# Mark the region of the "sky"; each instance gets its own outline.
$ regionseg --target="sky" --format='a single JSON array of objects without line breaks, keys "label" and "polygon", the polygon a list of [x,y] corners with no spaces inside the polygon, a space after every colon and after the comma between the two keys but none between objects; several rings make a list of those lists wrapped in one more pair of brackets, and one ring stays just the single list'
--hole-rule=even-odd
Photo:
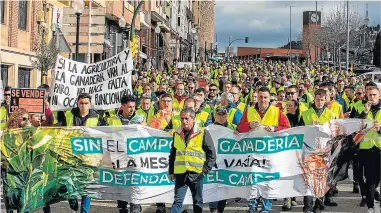
[{"label": "sky", "polygon": [[[220,0],[216,0],[215,7],[215,32],[217,35],[218,52],[223,52],[228,45],[230,35],[233,39],[249,37],[249,43],[245,45],[244,41],[237,41],[231,46],[235,47],[239,46],[244,47],[263,47],[276,48],[284,45],[288,43],[290,26],[289,22],[290,12],[290,6],[292,6],[291,19],[291,28],[292,40],[296,40],[301,37],[303,21],[302,17],[303,11],[315,11],[316,5],[316,1],[258,1]],[[356,10],[361,18],[365,18],[366,8],[366,4],[368,4],[369,18],[369,25],[380,24],[381,20],[381,1],[350,1],[350,9]],[[324,23],[324,16],[341,4],[342,6],[345,1],[318,1],[318,11],[322,11],[322,18]]]}]

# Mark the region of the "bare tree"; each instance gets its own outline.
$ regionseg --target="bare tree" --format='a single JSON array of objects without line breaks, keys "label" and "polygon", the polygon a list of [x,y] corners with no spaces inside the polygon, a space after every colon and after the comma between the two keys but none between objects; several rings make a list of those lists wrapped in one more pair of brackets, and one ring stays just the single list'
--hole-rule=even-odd
[{"label": "bare tree", "polygon": [[49,70],[54,68],[56,61],[58,55],[60,51],[58,47],[52,41],[49,45],[46,40],[47,32],[46,34],[46,29],[42,24],[39,28],[38,34],[34,51],[35,51],[36,55],[35,57],[31,58],[31,62],[33,66],[34,67],[38,70],[42,72],[42,76],[47,74]]},{"label": "bare tree", "polygon": [[[324,47],[328,49],[334,49],[338,52],[334,54],[341,56],[341,49],[345,47],[346,49],[346,43],[347,39],[346,35],[347,31],[347,10],[346,3],[340,3],[334,8],[324,17],[324,21],[322,24],[321,32],[318,34],[322,41],[321,47]],[[349,20],[350,40],[358,37],[358,30],[363,23],[361,18],[355,7],[350,5],[349,10]],[[338,57],[338,61],[341,62],[341,57]]]},{"label": "bare tree", "polygon": [[[333,53],[334,57],[332,58],[338,58],[339,63],[341,58],[336,56],[341,54],[340,53],[341,48],[346,48],[346,35],[347,31],[346,16],[347,16],[346,9],[347,11],[346,4],[340,3],[327,13],[323,18],[322,22],[321,27],[311,27],[309,31],[302,33],[303,41],[303,49],[307,57],[310,58],[315,46],[319,47],[322,50],[328,50]],[[350,39],[356,39],[359,35],[359,30],[362,24],[363,24],[359,14],[353,6],[350,6],[349,10],[350,30]],[[337,60],[333,60],[334,62]]]}]

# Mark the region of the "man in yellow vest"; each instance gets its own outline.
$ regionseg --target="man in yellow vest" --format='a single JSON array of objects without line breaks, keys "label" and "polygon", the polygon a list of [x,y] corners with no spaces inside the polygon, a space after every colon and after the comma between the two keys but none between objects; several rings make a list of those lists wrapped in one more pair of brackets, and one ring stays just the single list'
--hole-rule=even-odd
[{"label": "man in yellow vest", "polygon": [[185,94],[185,87],[183,83],[178,83],[176,86],[176,90],[173,99],[173,110],[175,114],[179,114],[179,113],[183,107],[184,103],[184,100],[188,97]]},{"label": "man in yellow vest", "polygon": [[279,91],[284,90],[284,87],[281,86],[281,79],[280,77],[276,77],[273,81],[273,86],[270,90],[270,94],[271,93],[277,94],[278,92]]},{"label": "man in yellow vest", "polygon": [[150,124],[152,118],[155,112],[155,109],[151,102],[151,97],[147,96],[142,96],[140,100],[140,105],[136,112],[137,115],[141,115],[144,116],[144,120],[146,124]]},{"label": "man in yellow vest", "polygon": [[221,106],[225,107],[228,111],[228,122],[230,122],[236,125],[238,125],[242,117],[242,115],[241,111],[237,109],[235,104],[234,103],[234,97],[231,93],[227,92],[225,92],[221,94],[221,99],[220,106]]},{"label": "man in yellow vest", "polygon": [[190,188],[193,199],[193,213],[203,213],[203,177],[211,171],[216,159],[216,153],[213,141],[209,132],[195,124],[195,118],[196,116],[194,110],[190,108],[185,108],[180,112],[181,120],[181,127],[176,130],[173,137],[173,141],[169,158],[169,171],[170,179],[175,182],[175,190],[174,188],[175,198],[171,209],[171,213],[181,213],[182,211],[183,203],[188,187]]},{"label": "man in yellow vest", "polygon": [[241,92],[241,88],[238,86],[233,86],[230,91],[231,95],[232,94],[234,98],[234,104],[235,104],[237,109],[243,114],[246,108],[246,104],[245,103],[240,101]]},{"label": "man in yellow vest", "polygon": [[377,87],[373,87],[368,90],[367,95],[368,100],[366,104],[364,104],[364,110],[360,117],[365,119],[374,120],[374,129],[368,132],[365,136],[363,140],[360,144],[360,161],[364,168],[364,172],[366,188],[366,204],[368,208],[367,213],[374,213],[374,202],[375,198],[376,190],[380,182],[381,164],[381,133],[380,131],[381,113],[380,91]]},{"label": "man in yellow vest", "polygon": [[[121,107],[119,111],[118,115],[112,117],[107,120],[108,125],[111,126],[117,126],[135,124],[145,124],[143,115],[138,116],[134,116],[136,115],[135,111],[136,105],[136,99],[134,96],[130,95],[126,95],[121,98]],[[117,200],[117,208],[119,209],[119,213],[128,213],[128,202],[120,200]],[[130,212],[133,213],[139,213],[141,210],[141,206],[137,204],[130,203]],[[147,98],[150,99],[150,97]]]},{"label": "man in yellow vest", "polygon": [[[308,110],[303,112],[302,115],[299,126],[310,125],[321,125],[329,121],[329,120],[336,119],[337,115],[333,112],[326,106],[327,100],[331,99],[328,96],[326,90],[322,89],[318,89],[315,93],[314,102]],[[304,204],[303,211],[307,212],[310,211],[319,212],[324,209],[323,203],[320,198],[316,199],[315,206],[313,207],[313,196],[304,196]],[[337,204],[332,198],[332,188],[327,193],[324,200],[324,204],[328,206],[337,206]]]},{"label": "man in yellow vest", "polygon": [[343,106],[339,103],[333,98],[332,99],[331,91],[336,88],[332,88],[327,82],[322,82],[319,86],[319,88],[325,90],[327,95],[327,102],[326,102],[328,109],[330,109],[335,114],[337,118],[344,118],[343,110]]},{"label": "man in yellow vest", "polygon": [[[69,127],[74,126],[86,126],[90,127],[99,126],[104,126],[105,124],[102,118],[98,113],[98,112],[91,108],[91,96],[86,93],[82,93],[77,98],[77,107],[73,108],[72,110],[65,113],[65,118],[62,124]],[[81,208],[80,212],[89,212],[90,208],[90,203],[91,201],[89,196],[83,195],[81,203]],[[70,208],[75,211],[78,211],[78,199],[69,199]]]},{"label": "man in yellow vest", "polygon": [[[195,123],[200,127],[205,127],[212,123],[212,120],[210,114],[202,110],[199,109],[197,105],[198,105],[196,99],[195,99],[197,96],[194,96],[195,98],[190,98],[185,99],[184,104],[184,108],[189,108],[193,109],[196,113]],[[173,130],[174,130],[178,129],[181,125],[181,119],[180,115],[181,114],[172,116],[171,123],[172,124],[169,124]]]},{"label": "man in yellow vest", "polygon": [[10,102],[11,96],[11,89],[13,89],[9,86],[8,86],[4,88],[4,101],[5,102],[1,103],[0,112],[0,130],[3,130],[6,126],[8,119],[9,115],[8,110]]},{"label": "man in yellow vest", "polygon": [[[276,107],[270,104],[270,92],[269,88],[264,86],[258,90],[258,101],[256,105],[248,108],[245,112],[237,128],[239,132],[248,132],[256,129],[260,126],[264,126],[266,131],[272,132],[279,131],[284,129],[291,128],[286,116]],[[272,203],[270,199],[263,199],[263,206],[262,211],[266,212],[270,211],[272,207]],[[256,212],[258,207],[258,202],[254,199],[249,201],[249,212],[252,213]]]},{"label": "man in yellow vest", "polygon": [[[228,128],[234,131],[236,131],[236,125],[233,124],[228,122],[227,119],[227,111],[224,107],[218,106],[215,110],[214,116],[214,120],[215,120],[214,124],[227,127]],[[213,213],[220,213],[224,211],[226,205],[226,201],[228,200],[222,200],[218,201],[209,203],[210,212]]]},{"label": "man in yellow vest", "polygon": [[211,106],[205,100],[206,94],[206,90],[204,88],[200,87],[195,90],[194,93],[193,97],[197,100],[199,100],[199,104],[198,108],[210,114],[214,113],[213,112],[213,110]]}]

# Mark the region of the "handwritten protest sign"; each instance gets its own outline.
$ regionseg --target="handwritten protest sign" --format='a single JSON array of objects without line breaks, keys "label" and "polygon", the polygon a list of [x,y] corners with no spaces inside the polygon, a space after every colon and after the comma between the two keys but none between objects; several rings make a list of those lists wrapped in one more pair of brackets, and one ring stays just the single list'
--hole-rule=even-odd
[{"label": "handwritten protest sign", "polygon": [[44,100],[45,96],[45,90],[33,89],[24,89],[14,88],[16,89],[11,89],[11,105],[9,108],[9,112],[11,113],[20,108],[26,109],[29,113],[38,113],[43,114],[45,111],[45,104]]},{"label": "handwritten protest sign", "polygon": [[129,49],[125,49],[116,56],[94,64],[87,64],[74,61],[58,55],[55,69],[53,86],[51,88],[52,99],[50,104],[53,111],[69,110],[76,106],[76,101],[79,94],[86,93],[91,94],[93,108],[97,110],[106,110],[120,107],[121,97],[126,94],[132,94],[131,77],[133,66],[133,61]]}]

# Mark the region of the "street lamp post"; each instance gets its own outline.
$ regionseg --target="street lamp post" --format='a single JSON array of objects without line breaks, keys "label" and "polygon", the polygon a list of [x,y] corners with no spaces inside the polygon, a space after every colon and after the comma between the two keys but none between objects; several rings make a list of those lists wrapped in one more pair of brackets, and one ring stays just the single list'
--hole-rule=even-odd
[{"label": "street lamp post", "polygon": [[[125,1],[123,0],[122,10],[122,14],[121,18],[120,18],[118,23],[120,28],[121,28],[123,38],[124,36],[125,38],[126,25],[126,21],[124,17],[125,3]],[[126,45],[124,44],[125,40],[126,39],[122,38],[123,42],[123,50],[126,46],[128,47],[129,43],[128,45],[128,41]]]},{"label": "street lamp post", "polygon": [[80,16],[82,15],[84,8],[84,1],[82,0],[75,0],[72,5],[74,9],[76,17],[76,25],[77,23],[76,30],[76,46],[75,53],[76,61],[78,61],[79,45],[79,32],[80,20]]},{"label": "street lamp post", "polygon": [[159,25],[158,27],[157,25],[155,29],[156,37],[156,69],[160,68],[159,67],[159,36],[161,32]]},{"label": "street lamp post", "polygon": [[197,30],[196,28],[192,28],[191,31],[193,39],[193,41],[194,51],[192,51],[194,55],[194,63],[196,63],[196,57],[197,59],[196,52],[196,48],[197,50],[196,43],[196,36],[197,36],[196,34]]}]

